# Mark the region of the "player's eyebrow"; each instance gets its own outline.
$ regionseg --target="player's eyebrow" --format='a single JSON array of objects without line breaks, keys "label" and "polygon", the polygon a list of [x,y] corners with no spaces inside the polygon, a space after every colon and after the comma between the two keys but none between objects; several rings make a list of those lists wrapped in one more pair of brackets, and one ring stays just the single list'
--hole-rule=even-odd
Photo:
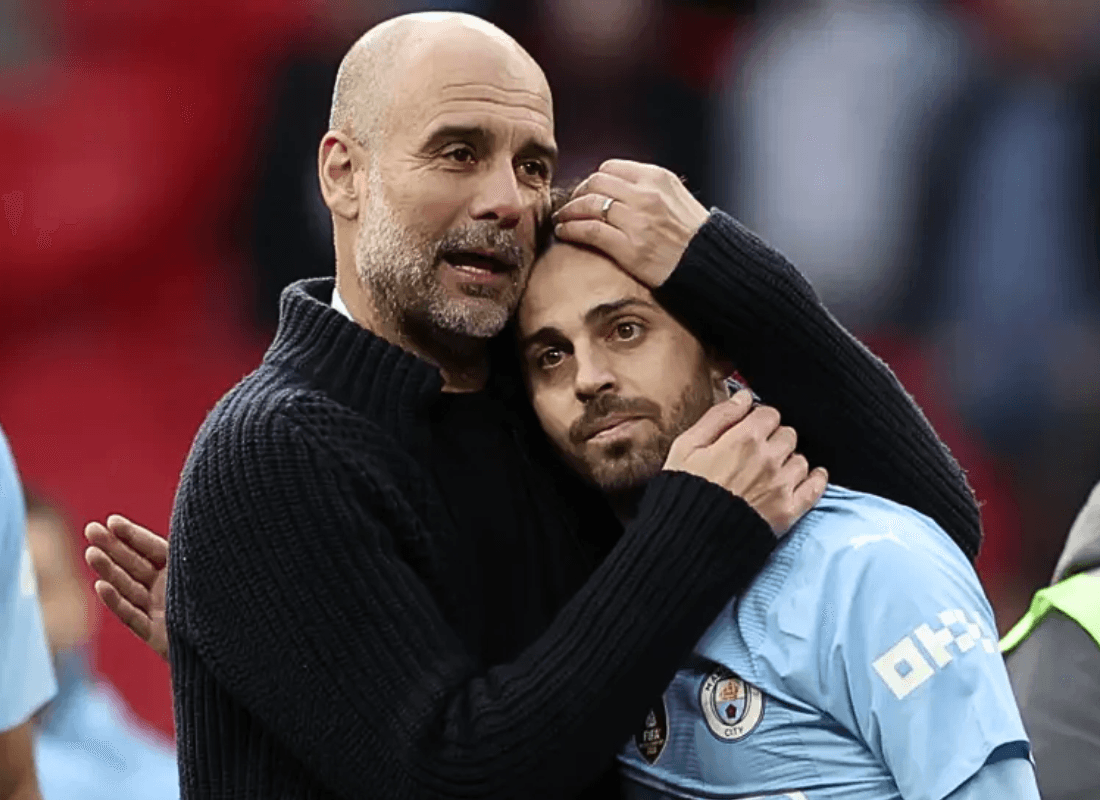
[{"label": "player's eyebrow", "polygon": [[540,344],[560,344],[568,341],[564,333],[554,326],[544,326],[535,332],[522,338],[519,344],[520,351],[526,354],[533,347]]},{"label": "player's eyebrow", "polygon": [[591,325],[622,310],[636,306],[642,307],[649,310],[658,310],[656,305],[641,298],[627,297],[619,300],[599,304],[590,309],[585,315],[585,325]]}]

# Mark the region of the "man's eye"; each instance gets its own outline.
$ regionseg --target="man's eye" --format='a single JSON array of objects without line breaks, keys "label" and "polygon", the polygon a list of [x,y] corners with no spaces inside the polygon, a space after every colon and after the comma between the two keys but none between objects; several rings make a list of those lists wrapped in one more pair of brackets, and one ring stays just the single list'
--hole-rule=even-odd
[{"label": "man's eye", "polygon": [[620,322],[615,326],[614,331],[615,337],[622,341],[626,341],[634,339],[641,335],[642,331],[642,326],[636,322]]},{"label": "man's eye", "polygon": [[463,164],[470,163],[475,159],[475,152],[470,148],[464,146],[447,151],[443,153],[444,157]]},{"label": "man's eye", "polygon": [[544,351],[537,357],[536,362],[540,369],[550,369],[560,364],[564,357],[564,352],[554,347]]},{"label": "man's eye", "polygon": [[538,178],[544,180],[548,179],[550,171],[548,165],[543,162],[535,160],[523,162],[520,167],[524,174],[529,177]]}]

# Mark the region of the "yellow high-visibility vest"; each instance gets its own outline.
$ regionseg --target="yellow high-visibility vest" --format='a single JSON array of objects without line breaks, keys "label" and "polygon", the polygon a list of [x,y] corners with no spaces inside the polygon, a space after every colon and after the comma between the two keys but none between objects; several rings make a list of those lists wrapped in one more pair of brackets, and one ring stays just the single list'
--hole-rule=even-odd
[{"label": "yellow high-visibility vest", "polygon": [[1024,641],[1052,609],[1056,609],[1079,624],[1100,648],[1100,576],[1084,573],[1079,573],[1036,593],[1027,612],[1002,639],[1000,645],[1002,653],[1007,653]]}]

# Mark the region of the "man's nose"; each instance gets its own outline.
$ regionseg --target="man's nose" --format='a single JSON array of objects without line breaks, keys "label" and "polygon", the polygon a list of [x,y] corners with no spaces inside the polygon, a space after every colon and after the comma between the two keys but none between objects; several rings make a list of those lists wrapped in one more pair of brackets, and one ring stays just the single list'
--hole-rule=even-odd
[{"label": "man's nose", "polygon": [[609,360],[600,351],[598,347],[591,348],[577,348],[575,353],[576,363],[576,370],[574,379],[576,396],[583,401],[591,399],[601,393],[615,389],[617,385],[617,380],[611,368]]},{"label": "man's nose", "polygon": [[[524,200],[515,171],[510,161],[501,158],[490,170],[485,173],[471,207],[471,215],[474,219],[496,221],[504,228],[512,228],[518,225],[525,209]],[[535,198],[530,198],[533,203]]]}]

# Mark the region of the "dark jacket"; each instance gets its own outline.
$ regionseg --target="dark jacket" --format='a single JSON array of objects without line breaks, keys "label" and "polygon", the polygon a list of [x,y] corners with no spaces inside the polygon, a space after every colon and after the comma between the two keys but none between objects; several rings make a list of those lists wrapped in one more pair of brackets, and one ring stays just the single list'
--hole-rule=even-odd
[{"label": "dark jacket", "polygon": [[[1100,795],[1100,645],[1078,623],[1057,610],[1051,610],[1034,631],[1006,657],[1008,670],[1033,749],[1040,791],[1045,800],[1093,800]],[[1100,576],[1100,487],[1098,483],[1071,529],[1052,582],[1057,583],[1080,572]],[[1100,605],[1100,592],[1094,601]]]}]

